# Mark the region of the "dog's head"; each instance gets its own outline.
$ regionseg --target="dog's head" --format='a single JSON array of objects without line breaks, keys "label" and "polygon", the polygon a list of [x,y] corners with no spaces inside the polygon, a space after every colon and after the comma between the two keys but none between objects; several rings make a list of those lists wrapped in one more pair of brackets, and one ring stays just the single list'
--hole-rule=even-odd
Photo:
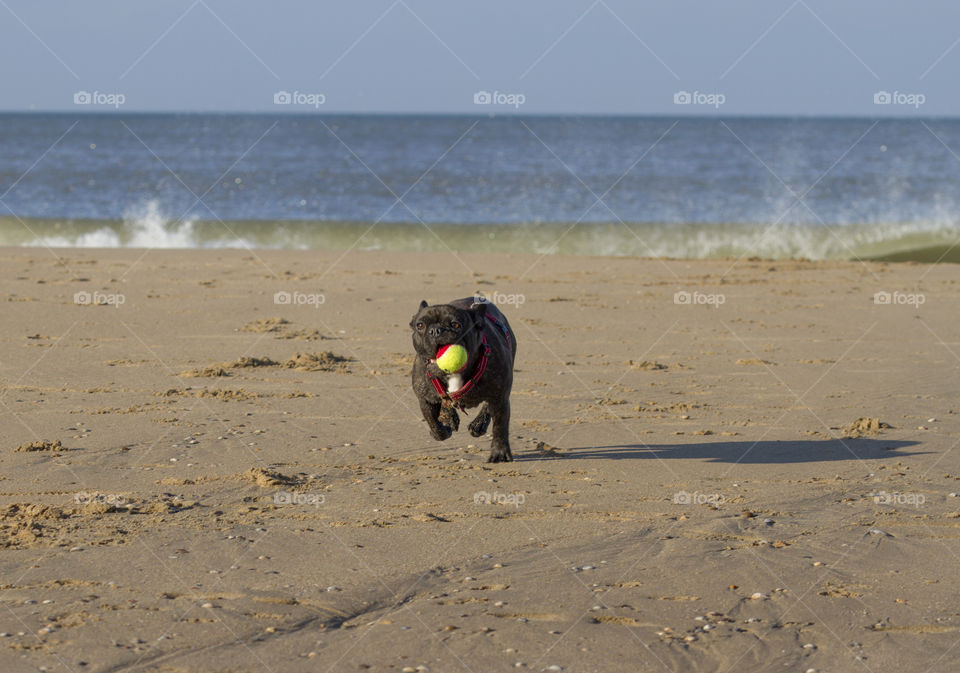
[{"label": "dog's head", "polygon": [[430,305],[423,300],[410,323],[414,348],[418,355],[427,360],[435,358],[437,350],[443,345],[458,344],[464,347],[472,360],[478,351],[482,341],[482,333],[487,305],[483,303],[476,304],[468,310],[446,304]]}]

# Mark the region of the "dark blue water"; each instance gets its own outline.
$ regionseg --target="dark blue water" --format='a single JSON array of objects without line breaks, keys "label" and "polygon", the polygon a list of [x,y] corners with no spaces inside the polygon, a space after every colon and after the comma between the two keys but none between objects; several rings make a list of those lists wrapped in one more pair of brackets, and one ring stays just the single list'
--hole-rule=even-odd
[{"label": "dark blue water", "polygon": [[[378,247],[394,247],[423,231],[420,221],[456,232],[450,225],[549,232],[534,248],[550,238],[551,225],[577,222],[626,235],[622,222],[655,244],[648,252],[707,256],[741,248],[771,225],[789,239],[770,242],[784,254],[831,256],[839,250],[799,250],[800,240],[827,241],[815,230],[839,226],[859,244],[906,236],[955,237],[960,219],[960,120],[781,119],[549,118],[197,115],[62,115],[0,114],[0,243],[230,245],[229,237],[218,237],[210,222],[241,222],[250,242],[273,247],[305,247],[329,245],[328,232],[349,237],[342,223],[404,224],[378,239]],[[598,248],[580,231],[581,252],[618,252],[613,238]]]}]

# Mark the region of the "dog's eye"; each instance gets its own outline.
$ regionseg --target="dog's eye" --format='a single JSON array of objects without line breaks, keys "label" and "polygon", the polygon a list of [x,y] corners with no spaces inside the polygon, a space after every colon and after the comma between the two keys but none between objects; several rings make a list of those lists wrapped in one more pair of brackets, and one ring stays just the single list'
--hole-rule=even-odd
[{"label": "dog's eye", "polygon": [[424,328],[424,324],[423,322],[419,322],[416,324],[416,328],[418,331],[422,331]]},{"label": "dog's eye", "polygon": [[461,325],[458,321],[454,321],[452,322],[451,323],[451,327],[455,330],[459,330]]}]

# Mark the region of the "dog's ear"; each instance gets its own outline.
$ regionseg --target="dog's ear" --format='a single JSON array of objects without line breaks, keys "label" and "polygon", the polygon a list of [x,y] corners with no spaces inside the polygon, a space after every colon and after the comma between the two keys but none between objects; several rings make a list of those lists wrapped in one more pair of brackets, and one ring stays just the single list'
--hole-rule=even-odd
[{"label": "dog's ear", "polygon": [[473,303],[470,310],[474,315],[475,325],[482,328],[483,326],[488,304],[484,302]]},{"label": "dog's ear", "polygon": [[418,308],[418,310],[422,310],[424,308],[428,306],[428,302],[426,300],[422,300]]}]

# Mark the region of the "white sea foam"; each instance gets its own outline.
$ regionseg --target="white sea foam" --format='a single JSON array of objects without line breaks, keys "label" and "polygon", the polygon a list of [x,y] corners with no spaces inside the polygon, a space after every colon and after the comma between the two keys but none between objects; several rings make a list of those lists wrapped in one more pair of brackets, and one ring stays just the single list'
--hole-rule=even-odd
[{"label": "white sea foam", "polygon": [[117,248],[121,247],[169,249],[192,248],[242,248],[257,247],[242,238],[223,238],[202,242],[198,237],[194,218],[174,220],[165,214],[156,200],[152,200],[127,209],[122,223],[104,222],[97,228],[90,231],[79,231],[72,235],[62,233],[41,235],[23,244],[29,246],[94,248]]}]

